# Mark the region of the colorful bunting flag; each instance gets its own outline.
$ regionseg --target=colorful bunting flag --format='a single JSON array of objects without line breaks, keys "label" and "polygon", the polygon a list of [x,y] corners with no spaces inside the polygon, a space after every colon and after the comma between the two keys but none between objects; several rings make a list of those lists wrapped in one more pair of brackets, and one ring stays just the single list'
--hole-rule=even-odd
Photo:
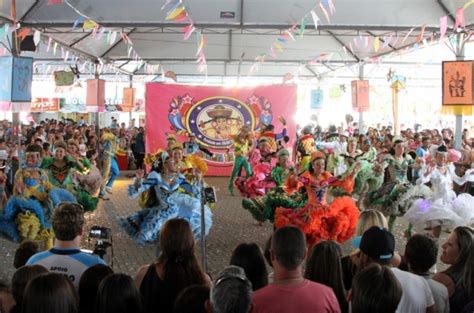
[{"label": "colorful bunting flag", "polygon": [[407,39],[412,33],[415,29],[416,28],[411,28],[407,34],[405,35],[404,39],[403,39],[401,44],[403,45]]},{"label": "colorful bunting flag", "polygon": [[39,46],[38,45],[41,39],[41,32],[37,30],[36,30],[33,37],[34,42],[35,46]]},{"label": "colorful bunting flag", "polygon": [[73,24],[72,29],[74,29],[78,27],[78,26],[84,22],[85,18],[83,16],[79,16],[81,17],[77,18]]},{"label": "colorful bunting flag", "polygon": [[25,39],[30,33],[31,30],[29,28],[25,27],[21,29],[19,33],[18,31],[17,37],[21,40]]},{"label": "colorful bunting flag", "polygon": [[92,29],[96,28],[97,24],[95,21],[88,19],[89,20],[85,20],[83,24],[83,29],[86,30],[94,30]]},{"label": "colorful bunting flag", "polygon": [[445,16],[440,18],[440,37],[443,39],[447,31],[448,27],[448,16]]},{"label": "colorful bunting flag", "polygon": [[318,24],[319,26],[320,21],[319,17],[317,15],[313,9],[310,13],[312,17],[315,28],[316,31],[318,28]]},{"label": "colorful bunting flag", "polygon": [[301,21],[299,32],[300,39],[301,38],[303,38],[306,26],[306,21],[307,23],[306,15]]},{"label": "colorful bunting flag", "polygon": [[454,28],[456,30],[461,27],[464,28],[465,28],[466,25],[464,13],[464,8],[460,8],[456,10],[456,16]]},{"label": "colorful bunting flag", "polygon": [[192,23],[187,26],[183,28],[184,38],[185,41],[189,39],[192,34],[195,30],[195,28],[193,24]]},{"label": "colorful bunting flag", "polygon": [[186,13],[185,8],[184,6],[179,6],[181,7],[178,7],[167,15],[165,19],[166,20],[174,20],[184,13]]},{"label": "colorful bunting flag", "polygon": [[336,10],[333,0],[328,0],[329,10],[330,8],[330,13],[333,14],[337,11]]},{"label": "colorful bunting flag", "polygon": [[325,16],[327,20],[328,23],[330,23],[330,19],[329,14],[321,2],[320,5],[319,4],[321,10]]},{"label": "colorful bunting flag", "polygon": [[8,25],[6,24],[2,27],[0,27],[0,40],[6,37],[7,33],[7,27]]},{"label": "colorful bunting flag", "polygon": [[375,52],[378,52],[380,47],[380,41],[379,37],[376,37],[374,40],[373,47]]},{"label": "colorful bunting flag", "polygon": [[425,24],[423,24],[421,28],[421,31],[417,39],[417,42],[421,42],[423,40],[425,31],[427,25]]}]

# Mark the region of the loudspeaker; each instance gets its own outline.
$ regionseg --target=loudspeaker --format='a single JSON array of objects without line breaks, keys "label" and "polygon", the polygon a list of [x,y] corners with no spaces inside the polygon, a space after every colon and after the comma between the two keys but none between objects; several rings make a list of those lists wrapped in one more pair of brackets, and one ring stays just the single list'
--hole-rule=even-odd
[{"label": "loudspeaker", "polygon": [[36,50],[36,46],[34,42],[34,36],[30,35],[28,36],[27,36],[21,41],[20,48],[21,51],[30,51],[35,52]]}]

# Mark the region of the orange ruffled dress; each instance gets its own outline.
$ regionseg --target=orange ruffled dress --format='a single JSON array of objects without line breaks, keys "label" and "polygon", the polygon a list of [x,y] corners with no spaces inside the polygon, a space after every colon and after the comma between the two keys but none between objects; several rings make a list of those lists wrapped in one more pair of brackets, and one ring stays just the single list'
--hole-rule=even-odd
[{"label": "orange ruffled dress", "polygon": [[290,225],[297,226],[306,234],[308,246],[310,247],[322,240],[334,240],[341,243],[351,238],[354,234],[359,215],[359,211],[353,199],[347,196],[336,198],[329,206],[326,201],[326,195],[328,187],[339,187],[351,193],[354,187],[354,176],[352,175],[340,180],[334,177],[328,172],[323,172],[317,181],[307,170],[298,179],[298,185],[306,189],[308,197],[308,202],[302,207],[297,209],[277,208],[275,212],[275,227],[279,228]]}]

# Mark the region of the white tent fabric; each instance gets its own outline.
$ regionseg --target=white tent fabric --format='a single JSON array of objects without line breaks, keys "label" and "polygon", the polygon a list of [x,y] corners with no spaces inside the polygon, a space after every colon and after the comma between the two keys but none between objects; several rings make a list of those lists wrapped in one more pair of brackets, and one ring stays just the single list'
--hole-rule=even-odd
[{"label": "white tent fabric", "polygon": [[[300,76],[319,77],[331,74],[336,69],[364,62],[371,64],[379,61],[378,57],[389,56],[396,57],[398,53],[414,45],[421,33],[426,40],[418,43],[420,47],[428,46],[431,41],[439,37],[440,18],[447,15],[451,33],[457,10],[465,4],[466,0],[333,0],[336,10],[328,22],[318,5],[319,1],[309,0],[185,0],[184,4],[195,25],[207,37],[204,51],[207,61],[207,76],[234,76],[245,75],[250,72],[256,76],[278,76],[297,71]],[[166,1],[150,0],[64,0],[68,3],[48,6],[48,0],[16,0],[17,19],[23,26],[43,32],[43,42],[35,53],[23,54],[36,58],[37,72],[45,73],[49,65],[69,63],[81,61],[110,63],[116,67],[108,69],[112,72],[120,68],[122,74],[146,74],[145,64],[158,65],[179,75],[204,75],[198,71],[196,61],[197,40],[195,35],[185,42],[181,29],[188,24],[170,22],[165,20],[167,10],[160,10]],[[79,27],[73,29],[73,24],[80,16],[78,12],[97,22],[109,30],[127,34],[141,61],[130,55],[128,46],[119,35],[113,43],[108,43],[104,36],[100,39]],[[299,22],[304,16],[308,16],[305,34],[283,44],[282,52],[276,51],[276,58],[271,57],[268,52],[270,46],[286,29]],[[60,52],[54,55],[51,48],[47,51],[48,36],[80,59],[65,62]],[[0,1],[0,22],[12,23],[10,1]],[[465,10],[466,31],[474,29],[474,5]],[[267,54],[266,61],[258,65],[258,71],[250,71],[256,60],[263,53]],[[309,12],[314,8],[321,21],[317,30],[314,25]],[[235,18],[221,18],[221,12],[234,12]],[[379,49],[375,49],[373,43],[376,37],[380,39]],[[426,61],[437,63],[446,58],[446,54],[441,58]],[[420,62],[416,59],[404,58],[403,62]],[[149,73],[158,75],[162,72]]]}]

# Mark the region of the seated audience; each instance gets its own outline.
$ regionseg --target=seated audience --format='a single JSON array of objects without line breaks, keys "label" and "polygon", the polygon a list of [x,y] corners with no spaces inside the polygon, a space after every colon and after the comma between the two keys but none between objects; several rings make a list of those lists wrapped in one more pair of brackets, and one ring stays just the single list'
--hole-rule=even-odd
[{"label": "seated audience", "polygon": [[426,279],[431,289],[435,303],[436,311],[438,313],[450,313],[448,291],[446,287],[440,283],[433,280],[429,272],[431,267],[436,264],[438,252],[438,246],[434,240],[424,235],[416,234],[411,237],[408,241],[405,250],[405,256],[409,271]]},{"label": "seated audience", "polygon": [[24,266],[19,268],[14,274],[12,278],[11,290],[13,297],[15,301],[15,306],[12,308],[11,313],[21,313],[23,300],[23,295],[25,290],[28,283],[36,277],[40,275],[48,272],[43,266],[39,265],[31,265],[29,266]]},{"label": "seated audience", "polygon": [[15,301],[13,297],[9,286],[7,282],[5,281],[0,280],[0,312],[10,313],[15,304]]},{"label": "seated audience", "polygon": [[274,282],[253,293],[253,313],[280,312],[340,312],[340,308],[336,297],[331,288],[308,280],[303,277],[302,267],[307,255],[306,239],[303,233],[297,227],[284,227],[279,229],[273,234],[272,239],[270,252],[272,265],[274,270]]},{"label": "seated audience", "polygon": [[[401,313],[409,312],[412,313],[428,313],[435,312],[434,304],[434,300],[429,286],[425,279],[411,273],[400,270],[392,267],[391,270],[399,282],[403,291],[400,303],[396,312]],[[375,226],[370,228],[363,234],[360,245],[360,270],[371,264],[376,263],[382,266],[390,266],[394,255],[395,243],[394,237],[389,231],[379,227]]]},{"label": "seated audience", "polygon": [[181,291],[187,287],[195,284],[202,285],[211,286],[210,278],[202,270],[197,260],[195,253],[195,240],[189,223],[182,219],[170,219],[164,225],[160,233],[160,243],[161,253],[156,263],[142,267],[138,272],[135,279],[136,284],[139,288],[144,300],[145,311],[150,312],[171,313],[175,300]]},{"label": "seated audience", "polygon": [[323,241],[314,246],[311,252],[311,254],[306,264],[305,275],[304,277],[309,280],[325,285],[332,288],[338,300],[342,313],[348,313],[348,304],[346,298],[346,291],[343,286],[341,262],[341,248],[335,241]]},{"label": "seated audience", "polygon": [[212,287],[211,286],[210,300],[206,302],[206,308],[208,313],[249,313],[252,306],[252,287],[251,283],[246,276],[244,270],[239,267],[231,265],[226,268],[219,274]]},{"label": "seated audience", "polygon": [[140,313],[144,312],[142,299],[139,291],[135,285],[133,280],[130,276],[123,274],[110,274],[100,283],[99,289],[97,294],[96,309],[95,313]]},{"label": "seated audience", "polygon": [[206,309],[205,304],[210,298],[210,288],[206,286],[200,285],[193,285],[184,289],[177,298],[174,306],[173,313],[207,313]]},{"label": "seated audience", "polygon": [[99,264],[107,264],[97,256],[84,252],[80,250],[81,239],[83,234],[84,218],[84,213],[83,209],[80,205],[72,203],[61,203],[55,210],[53,214],[52,223],[53,230],[56,238],[55,245],[51,250],[38,253],[32,256],[27,263],[29,265],[38,264],[44,266],[48,271],[57,273],[68,277],[72,282],[76,288],[78,288],[80,279],[85,270],[94,265]]},{"label": "seated audience", "polygon": [[23,296],[22,313],[78,313],[78,295],[71,281],[64,276],[56,273],[48,273],[38,276],[29,282],[26,288]]},{"label": "seated audience", "polygon": [[266,286],[268,283],[268,272],[265,263],[264,257],[260,248],[257,244],[253,243],[242,243],[234,250],[230,261],[230,265],[238,266],[244,269],[245,274],[252,284],[253,292],[261,288]]},{"label": "seated audience", "polygon": [[79,284],[79,297],[80,301],[79,306],[79,313],[94,313],[96,300],[99,286],[103,279],[112,274],[113,274],[113,270],[109,267],[101,264],[97,264],[89,268],[85,271],[81,277]]},{"label": "seated audience", "polygon": [[376,263],[373,263],[357,273],[354,278],[350,295],[351,311],[353,313],[395,313],[402,297],[402,287],[397,279],[388,267],[382,266]]},{"label": "seated audience", "polygon": [[451,265],[445,271],[438,273],[433,276],[434,280],[439,282],[448,288],[450,309],[452,313],[461,312],[466,305],[474,298],[474,280],[473,273],[474,261],[473,250],[474,250],[473,237],[474,231],[468,227],[457,227],[449,236],[447,240],[442,246],[442,252],[440,259],[443,263]]},{"label": "seated audience", "polygon": [[39,246],[37,242],[29,240],[24,240],[19,246],[16,250],[15,252],[13,264],[15,269],[17,269],[21,267],[26,264],[30,257],[39,252]]}]

